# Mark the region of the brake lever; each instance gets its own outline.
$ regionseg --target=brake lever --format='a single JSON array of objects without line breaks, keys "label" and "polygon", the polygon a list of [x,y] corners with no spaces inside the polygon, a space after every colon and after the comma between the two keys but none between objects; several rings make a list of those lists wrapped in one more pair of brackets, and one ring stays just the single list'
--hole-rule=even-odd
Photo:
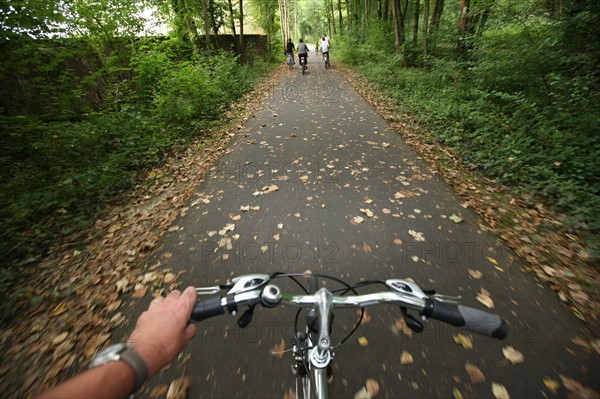
[{"label": "brake lever", "polygon": [[210,287],[196,287],[196,293],[199,295],[207,295],[216,294],[220,292],[220,286],[214,286]]},{"label": "brake lever", "polygon": [[430,297],[433,299],[442,302],[456,305],[460,304],[461,300],[461,296],[450,296],[438,294],[435,294]]}]

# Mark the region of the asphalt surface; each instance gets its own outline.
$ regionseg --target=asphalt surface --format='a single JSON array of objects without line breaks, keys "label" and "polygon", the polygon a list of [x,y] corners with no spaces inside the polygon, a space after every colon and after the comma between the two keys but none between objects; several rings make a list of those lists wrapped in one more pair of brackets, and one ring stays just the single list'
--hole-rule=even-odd
[{"label": "asphalt surface", "polygon": [[[379,382],[379,397],[452,397],[457,391],[464,397],[492,397],[492,383],[503,385],[511,397],[564,397],[568,393],[561,381],[561,375],[598,390],[599,357],[572,341],[582,333],[583,325],[544,284],[522,271],[522,266],[496,235],[489,232],[471,209],[462,208],[462,201],[403,141],[335,69],[335,54],[329,71],[312,52],[305,77],[297,67],[271,89],[269,96],[230,146],[228,153],[216,164],[217,169],[190,200],[188,213],[176,222],[178,229],[165,237],[153,262],[184,272],[181,285],[209,286],[240,274],[310,271],[329,274],[353,283],[364,279],[411,278],[424,288],[450,295],[461,295],[464,305],[487,309],[476,297],[485,289],[494,303],[492,311],[509,320],[511,331],[504,342],[470,334],[431,320],[422,334],[405,335],[395,323],[403,317],[396,307],[369,308],[369,319],[335,354],[332,396],[353,398],[369,378]],[[243,330],[237,327],[235,317],[227,315],[200,323],[198,335],[177,363],[153,379],[141,394],[184,375],[191,377],[190,397],[284,397],[294,386],[289,352],[280,357],[270,355],[273,348],[290,348],[295,309],[280,307],[274,310],[258,308],[251,326]],[[353,311],[343,311],[335,318],[334,340],[343,338],[357,316]],[[509,345],[524,355],[524,363],[512,364],[502,352]],[[486,380],[474,384],[464,365],[469,363],[478,367]],[[460,333],[472,338],[472,350],[455,343],[454,337]],[[543,381],[555,380],[560,386],[555,394]],[[412,364],[401,364],[402,352],[412,355]]]}]

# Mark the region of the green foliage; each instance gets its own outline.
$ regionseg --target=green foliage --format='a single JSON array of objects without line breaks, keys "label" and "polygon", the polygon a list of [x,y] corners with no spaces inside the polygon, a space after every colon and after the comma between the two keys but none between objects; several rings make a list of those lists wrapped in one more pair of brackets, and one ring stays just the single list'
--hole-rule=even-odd
[{"label": "green foliage", "polygon": [[170,69],[157,81],[154,102],[157,120],[166,127],[176,127],[185,131],[196,132],[205,123],[218,119],[223,111],[223,107],[249,89],[254,81],[248,67],[240,64],[236,58],[227,53],[218,53],[209,57],[201,57],[193,61],[181,63]]},{"label": "green foliage", "polygon": [[[176,144],[184,144],[194,137],[205,134],[206,128],[224,119],[223,115],[229,105],[252,87],[258,77],[265,73],[270,66],[256,59],[252,68],[239,62],[238,57],[226,52],[188,59],[192,52],[182,48],[186,43],[147,39],[135,39],[136,48],[123,47],[126,42],[114,39],[111,44],[120,46],[101,52],[93,51],[85,40],[69,39],[32,41],[21,37],[0,49],[6,60],[0,69],[0,81],[8,83],[6,97],[16,100],[14,104],[3,100],[0,117],[0,222],[3,228],[0,232],[0,252],[3,260],[0,269],[0,292],[5,296],[18,290],[15,283],[28,274],[28,265],[36,262],[55,239],[75,232],[95,222],[94,215],[121,191],[134,185],[140,172],[161,162]],[[2,307],[3,318],[8,317],[15,307],[7,299]]]},{"label": "green foliage", "polygon": [[381,45],[372,45],[374,34],[354,35],[342,41],[343,48],[337,52],[346,62],[357,66],[373,83],[427,123],[432,134],[427,140],[441,142],[455,149],[466,163],[510,186],[552,206],[562,214],[567,228],[585,235],[596,259],[600,258],[600,142],[600,77],[599,71],[600,49],[597,26],[600,21],[599,6],[590,3],[559,17],[550,17],[532,6],[516,9],[501,2],[487,28],[471,49],[469,60],[461,61],[441,43],[429,55],[426,68],[404,68],[404,55],[382,57]]}]

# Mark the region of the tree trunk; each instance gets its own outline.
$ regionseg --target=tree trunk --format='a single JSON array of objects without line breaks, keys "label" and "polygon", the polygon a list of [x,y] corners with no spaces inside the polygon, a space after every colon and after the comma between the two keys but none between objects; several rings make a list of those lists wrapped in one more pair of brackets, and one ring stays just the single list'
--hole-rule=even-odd
[{"label": "tree trunk", "polygon": [[343,17],[341,4],[341,0],[338,0],[337,4],[338,6],[339,29],[340,35],[343,31]]},{"label": "tree trunk", "polygon": [[209,16],[207,0],[202,0],[202,10],[203,14],[204,30],[206,43],[205,43],[207,52],[208,51],[209,53],[211,50],[210,26],[209,20]]},{"label": "tree trunk", "polygon": [[239,48],[240,54],[244,55],[245,50],[244,33],[244,19],[243,4],[243,0],[239,0],[240,22]]},{"label": "tree trunk", "polygon": [[211,25],[212,31],[213,29],[214,48],[217,49],[219,48],[218,43],[218,35],[219,35],[215,14],[214,0],[208,0],[209,10],[209,14]]},{"label": "tree trunk", "polygon": [[279,9],[279,13],[281,22],[281,27],[280,31],[282,36],[282,42],[284,47],[284,51],[285,51],[287,42],[287,38],[285,32],[283,20],[284,14],[282,2],[282,0],[278,0]]},{"label": "tree trunk", "polygon": [[336,31],[335,21],[335,17],[333,5],[333,0],[330,0],[329,3],[331,19],[332,21],[333,33],[335,36],[337,32]]},{"label": "tree trunk", "polygon": [[444,7],[444,0],[435,0],[435,2],[432,15],[430,27],[430,32],[434,33],[435,32],[439,30],[439,26]]},{"label": "tree trunk", "polygon": [[236,31],[235,24],[232,0],[228,0],[228,2],[230,22],[232,33],[234,48],[238,51],[239,51],[237,43]]},{"label": "tree trunk", "polygon": [[469,31],[470,27],[469,18],[470,4],[470,0],[461,0],[461,12],[460,17],[459,30],[461,35],[466,35]]},{"label": "tree trunk", "polygon": [[400,32],[400,28],[398,14],[398,0],[392,0],[391,2],[392,14],[392,19],[394,28],[395,36],[395,45],[396,51],[397,53],[401,53],[401,46],[402,44]]},{"label": "tree trunk", "polygon": [[415,9],[414,18],[413,35],[413,39],[412,44],[415,49],[417,45],[418,36],[419,20],[420,4],[420,0],[415,0]]},{"label": "tree trunk", "polygon": [[384,0],[383,11],[383,19],[384,21],[388,21],[389,19],[389,12],[390,4],[389,0]]},{"label": "tree trunk", "polygon": [[428,52],[428,40],[429,30],[428,32],[429,26],[428,27],[429,21],[429,16],[430,0],[424,0],[423,25],[423,44],[424,56],[427,56]]}]

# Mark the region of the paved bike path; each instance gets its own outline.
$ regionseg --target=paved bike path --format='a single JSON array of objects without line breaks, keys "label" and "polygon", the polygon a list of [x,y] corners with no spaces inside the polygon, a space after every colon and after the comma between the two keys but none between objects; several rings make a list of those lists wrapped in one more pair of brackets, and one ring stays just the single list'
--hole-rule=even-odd
[{"label": "paved bike path", "polygon": [[[503,384],[512,398],[555,396],[543,380],[561,382],[561,375],[598,390],[598,354],[587,353],[572,341],[581,331],[582,325],[544,285],[521,271],[521,265],[496,235],[488,232],[472,210],[461,207],[461,200],[404,142],[350,85],[334,68],[326,71],[313,54],[305,77],[296,68],[275,85],[259,110],[240,133],[209,178],[189,201],[187,213],[176,222],[178,229],[164,238],[154,261],[183,273],[183,285],[207,286],[244,273],[301,272],[308,269],[354,282],[364,279],[411,278],[420,285],[448,295],[461,295],[463,304],[486,309],[476,298],[490,298],[495,306],[490,310],[508,319],[512,330],[505,342],[475,336],[430,320],[422,334],[407,335],[402,329],[400,310],[394,307],[369,308],[367,321],[336,353],[332,394],[339,397],[353,397],[370,377],[379,383],[379,397],[451,397],[456,388],[463,397],[492,397],[492,383]],[[144,392],[184,375],[191,377],[190,397],[282,397],[294,387],[289,352],[280,357],[269,354],[275,349],[289,349],[295,309],[282,307],[272,310],[257,308],[252,325],[241,331],[236,325],[236,318],[228,315],[200,323],[198,336],[177,363],[153,379]],[[339,339],[352,326],[354,311],[343,311],[333,325]],[[524,355],[524,363],[512,365],[502,352],[509,345]],[[486,380],[479,382],[468,374],[466,363],[479,368]],[[459,333],[472,339],[471,350],[454,342]],[[560,387],[557,396],[565,396],[567,391]]]}]

